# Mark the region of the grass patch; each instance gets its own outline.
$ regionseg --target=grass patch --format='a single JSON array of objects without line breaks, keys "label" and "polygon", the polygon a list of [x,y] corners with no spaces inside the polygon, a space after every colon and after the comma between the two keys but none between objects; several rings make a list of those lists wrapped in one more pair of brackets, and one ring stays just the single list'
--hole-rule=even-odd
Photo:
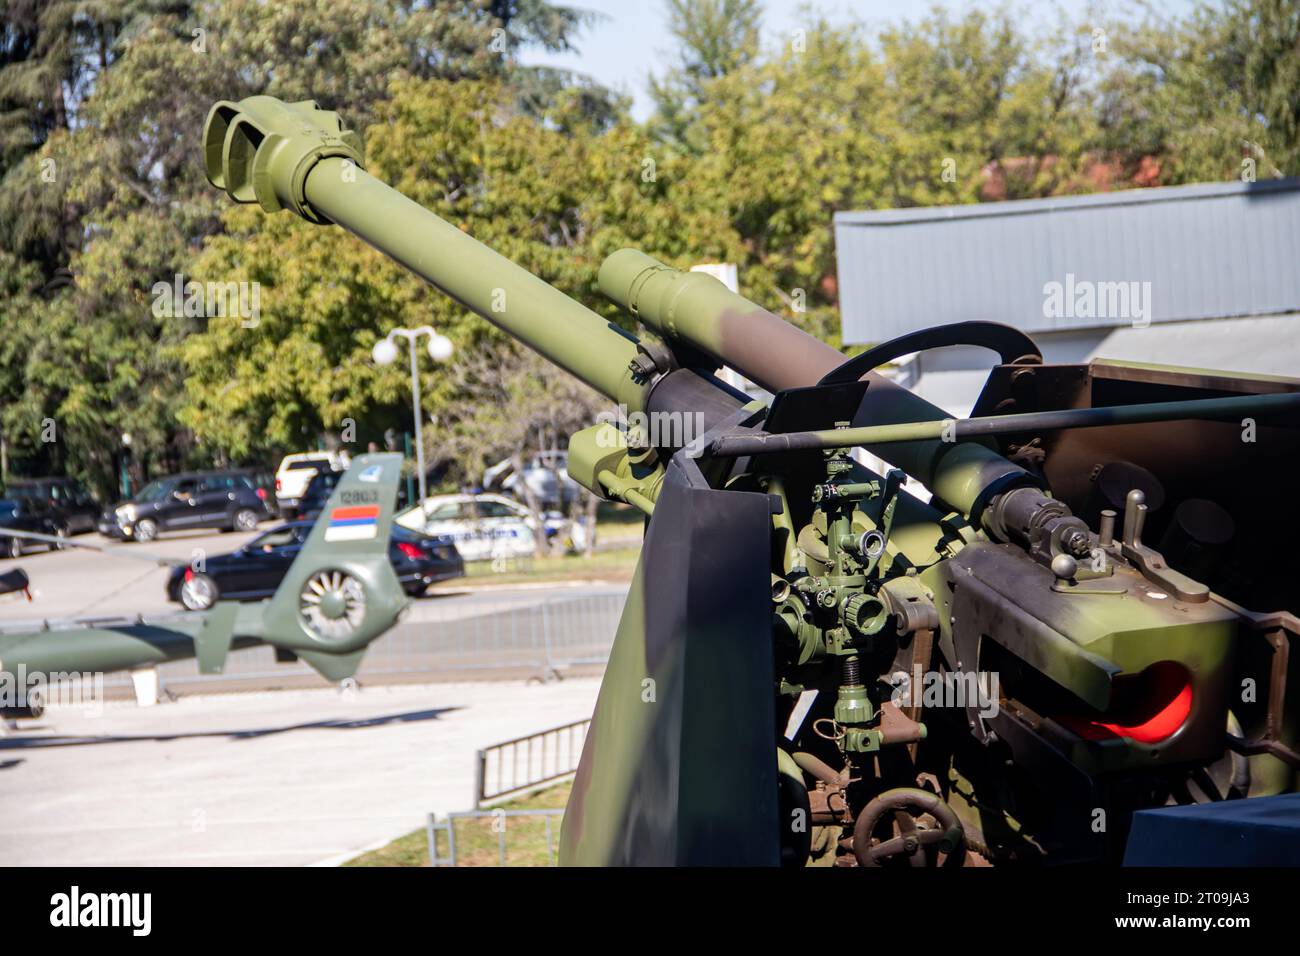
[{"label": "grass patch", "polygon": [[[639,541],[637,546],[598,551],[589,556],[563,555],[493,562],[489,561],[466,563],[466,579],[478,583],[497,583],[508,584],[534,582],[595,579],[624,581],[631,579],[640,552]],[[457,579],[441,585],[449,590],[455,590]]]},{"label": "grass patch", "polygon": [[601,502],[598,506],[596,519],[597,543],[613,541],[640,540],[644,531],[645,514],[638,509],[629,505],[610,502]]},{"label": "grass patch", "polygon": [[[457,866],[498,866],[500,841],[504,835],[507,866],[547,866],[546,818],[489,818],[456,820]],[[428,867],[429,863],[426,830],[420,829],[395,840],[385,846],[366,853],[344,864],[350,867]],[[566,782],[499,804],[500,809],[564,809],[571,789],[571,781]],[[561,817],[550,817],[553,849],[558,852]],[[438,855],[445,857],[448,853],[445,832],[436,831]],[[504,821],[504,831],[500,832],[498,821]]]}]

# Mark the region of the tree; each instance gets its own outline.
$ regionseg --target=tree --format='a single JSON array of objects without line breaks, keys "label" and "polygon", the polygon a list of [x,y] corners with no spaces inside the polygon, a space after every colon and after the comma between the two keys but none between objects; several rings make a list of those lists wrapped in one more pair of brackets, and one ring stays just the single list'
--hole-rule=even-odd
[{"label": "tree", "polygon": [[[539,0],[448,5],[392,0],[166,2],[162,0],[15,2],[6,4],[0,54],[0,287],[20,283],[37,307],[13,314],[5,335],[19,346],[0,351],[0,427],[29,469],[65,469],[107,488],[114,477],[119,435],[131,431],[138,467],[169,467],[249,453],[254,446],[198,446],[177,415],[184,386],[179,342],[206,327],[206,317],[156,315],[151,288],[176,276],[222,282],[249,274],[249,265],[232,259],[232,276],[193,273],[202,240],[222,230],[225,200],[203,180],[198,136],[213,101],[264,92],[291,100],[317,97],[364,126],[400,78],[510,77],[521,72],[513,55],[527,44],[563,48],[583,15]],[[41,440],[46,420],[57,422],[61,434],[86,436],[54,446]],[[563,91],[534,105],[550,111]],[[294,443],[316,438],[294,433]]]},{"label": "tree", "polygon": [[687,148],[700,146],[689,141],[688,132],[693,114],[707,101],[711,82],[753,63],[758,55],[762,8],[759,0],[667,0],[668,32],[677,41],[676,60],[663,78],[650,77],[650,89],[657,111],[650,124],[658,136],[668,142]]},{"label": "tree", "polygon": [[708,95],[694,110],[683,138],[695,148],[689,171],[668,186],[666,202],[703,210],[723,227],[688,251],[646,249],[684,267],[701,261],[720,245],[740,272],[741,292],[820,337],[835,343],[838,332],[833,218],[837,211],[979,201],[986,168],[1007,158],[1028,157],[1013,185],[1015,195],[1042,195],[1081,188],[1076,163],[1093,133],[1079,45],[1057,44],[1068,56],[1050,56],[1024,35],[1010,15],[972,12],[958,19],[938,10],[919,21],[885,29],[875,43],[867,29],[844,29],[812,15],[799,39],[708,81]]},{"label": "tree", "polygon": [[1300,6],[1290,0],[1226,0],[1221,4],[1202,3],[1184,18],[1174,18],[1151,14],[1140,24],[1117,23],[1111,27],[1113,56],[1102,80],[1100,110],[1106,148],[1122,156],[1131,166],[1143,157],[1159,157],[1163,181],[1174,183],[1255,176],[1265,178],[1300,174],[1300,14]]},{"label": "tree", "polygon": [[62,177],[53,157],[43,150],[47,143],[65,137],[82,124],[79,113],[96,80],[115,60],[120,51],[119,35],[136,24],[159,4],[141,0],[117,0],[90,4],[76,0],[2,0],[3,28],[0,32],[0,246],[38,266],[43,284],[66,275],[68,264],[81,239],[76,205],[66,201],[67,176]]}]

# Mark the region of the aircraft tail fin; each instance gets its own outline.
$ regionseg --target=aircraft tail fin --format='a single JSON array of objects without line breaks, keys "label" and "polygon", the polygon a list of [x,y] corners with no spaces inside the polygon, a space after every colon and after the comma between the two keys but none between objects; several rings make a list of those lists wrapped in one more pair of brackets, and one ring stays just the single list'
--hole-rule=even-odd
[{"label": "aircraft tail fin", "polygon": [[218,602],[205,615],[199,631],[194,637],[195,652],[200,673],[207,674],[219,673],[223,670],[225,661],[231,646],[239,605],[232,602]]},{"label": "aircraft tail fin", "polygon": [[389,545],[402,463],[400,454],[375,454],[356,457],[342,478],[271,600],[260,607],[260,620],[237,620],[238,606],[217,603],[195,641],[202,670],[221,669],[234,631],[256,637],[282,651],[298,655],[331,681],[353,676],[369,644],[393,626],[408,603],[389,559]]},{"label": "aircraft tail fin", "polygon": [[354,674],[366,647],[395,623],[408,603],[389,559],[389,544],[403,457],[397,453],[358,456],[339,482],[301,550],[263,613],[263,641],[296,653],[328,678],[336,681]]}]

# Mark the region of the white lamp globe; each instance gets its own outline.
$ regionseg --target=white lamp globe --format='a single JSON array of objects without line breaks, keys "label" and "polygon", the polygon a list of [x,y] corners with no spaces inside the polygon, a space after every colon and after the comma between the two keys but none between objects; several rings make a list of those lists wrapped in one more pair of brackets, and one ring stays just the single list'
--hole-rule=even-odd
[{"label": "white lamp globe", "polygon": [[435,334],[430,337],[428,345],[428,351],[430,355],[435,361],[444,362],[451,358],[453,351],[453,344],[450,339],[445,336],[439,334]]},{"label": "white lamp globe", "polygon": [[397,360],[399,352],[397,347],[393,342],[388,339],[381,339],[372,347],[372,356],[375,362],[380,365],[388,365],[392,364]]}]

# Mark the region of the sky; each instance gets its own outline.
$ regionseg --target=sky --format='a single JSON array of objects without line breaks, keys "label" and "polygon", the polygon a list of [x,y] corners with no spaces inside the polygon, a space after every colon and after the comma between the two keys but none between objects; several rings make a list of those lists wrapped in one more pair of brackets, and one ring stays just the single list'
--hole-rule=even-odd
[{"label": "sky", "polygon": [[[553,66],[587,74],[608,87],[633,97],[633,116],[642,121],[652,112],[647,81],[652,72],[661,75],[673,49],[673,39],[667,32],[665,0],[558,0],[561,4],[595,12],[601,18],[578,39],[578,53],[559,55],[531,50],[520,58],[525,64]],[[973,9],[996,9],[1003,5],[999,0],[815,0],[810,4],[833,24],[849,27],[858,20],[870,29],[905,20],[921,19],[936,4],[958,15]],[[1081,20],[1092,11],[1121,11],[1137,5],[1119,0],[1021,0],[1010,7],[1024,12],[1027,21],[1039,28],[1055,24],[1059,8],[1072,20]],[[787,41],[802,24],[807,0],[764,0],[763,42],[769,46]],[[1151,0],[1154,9],[1181,15],[1195,6],[1195,0]]]}]

